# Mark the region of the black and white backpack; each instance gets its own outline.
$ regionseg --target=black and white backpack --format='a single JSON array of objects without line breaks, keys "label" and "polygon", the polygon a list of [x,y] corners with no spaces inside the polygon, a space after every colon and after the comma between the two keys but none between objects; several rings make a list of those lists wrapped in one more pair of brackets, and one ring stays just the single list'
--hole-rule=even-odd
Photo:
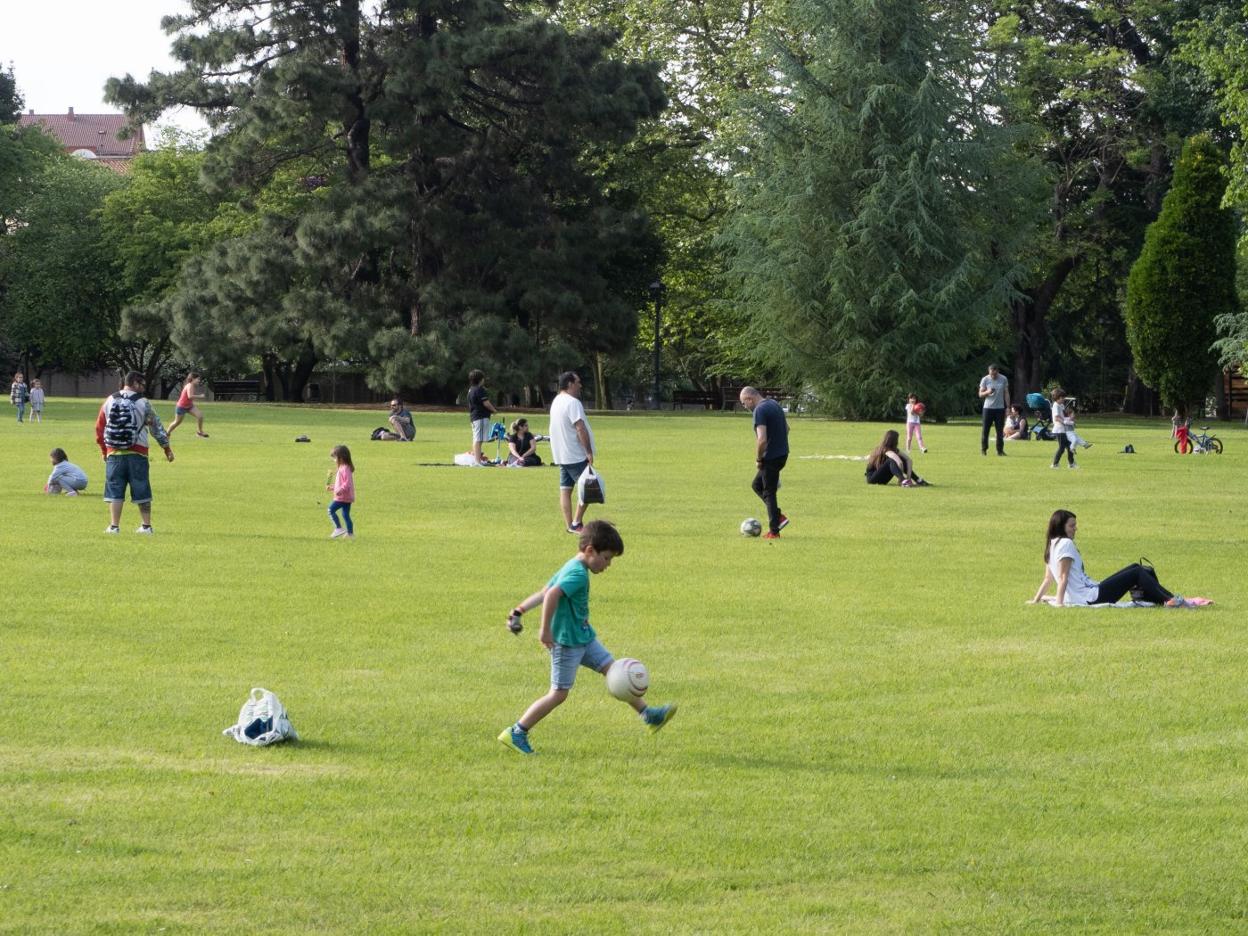
[{"label": "black and white backpack", "polygon": [[137,403],[137,397],[115,394],[108,399],[103,437],[107,447],[114,449],[129,449],[135,445],[143,428],[143,415]]}]

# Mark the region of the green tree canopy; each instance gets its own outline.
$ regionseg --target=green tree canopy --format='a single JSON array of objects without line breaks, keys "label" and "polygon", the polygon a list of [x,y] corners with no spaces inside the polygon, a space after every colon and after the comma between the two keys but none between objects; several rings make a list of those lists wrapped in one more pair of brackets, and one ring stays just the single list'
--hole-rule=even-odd
[{"label": "green tree canopy", "polygon": [[307,361],[320,355],[376,361],[370,380],[378,388],[458,383],[469,363],[489,369],[499,385],[535,380],[554,354],[585,354],[630,346],[637,303],[622,284],[643,290],[657,265],[658,246],[631,192],[605,193],[582,163],[589,146],[623,143],[665,104],[655,67],[609,60],[610,34],[592,28],[573,32],[502,1],[394,0],[367,16],[357,0],[322,4],[192,1],[190,15],[165,19],[182,72],[111,80],[107,94],[137,119],[149,119],[168,106],[187,105],[203,111],[218,132],[207,148],[204,173],[210,184],[260,191],[287,165],[299,164],[311,197],[267,214],[257,231],[214,247],[184,269],[172,309],[185,321],[196,320],[200,337],[217,347],[238,329],[280,337],[281,354]]},{"label": "green tree canopy", "polygon": [[101,231],[113,251],[123,303],[118,344],[119,369],[143,371],[149,386],[155,387],[157,376],[174,377],[168,370],[179,363],[171,358],[173,319],[168,302],[175,293],[180,272],[188,259],[221,240],[240,235],[256,225],[254,215],[241,211],[234,202],[220,194],[210,194],[200,182],[205,158],[197,138],[167,134],[157,148],[137,156],[131,165],[126,185],[108,194],[101,211]]},{"label": "green tree canopy", "polygon": [[1014,352],[1013,380],[1016,394],[1042,388],[1055,371],[1087,372],[1090,362],[1080,347],[1125,346],[1119,304],[1130,265],[1139,250],[1145,226],[1155,218],[1170,178],[1171,162],[1185,138],[1217,124],[1210,91],[1192,66],[1178,54],[1186,26],[1216,4],[1194,0],[995,0],[989,22],[994,46],[1007,70],[1003,116],[1010,124],[1031,129],[1027,149],[1045,168],[1047,219],[1024,259],[1029,271],[1002,327],[1001,346]]},{"label": "green tree canopy", "polygon": [[88,161],[60,157],[49,159],[30,181],[30,190],[23,204],[21,225],[9,236],[1,273],[6,288],[0,311],[0,332],[6,344],[23,358],[27,369],[35,371],[49,365],[72,371],[83,371],[109,360],[114,349],[120,306],[120,291],[112,253],[101,233],[100,209],[109,193],[124,185],[124,180],[112,171]]},{"label": "green tree canopy", "polygon": [[1165,404],[1186,411],[1190,404],[1203,402],[1212,384],[1216,370],[1214,321],[1219,316],[1233,314],[1237,308],[1235,288],[1236,224],[1234,213],[1221,205],[1226,186],[1224,152],[1206,135],[1191,138],[1183,149],[1157,221],[1148,227],[1142,252],[1132,268],[1128,282],[1126,311],[1127,335],[1138,372],[1147,385],[1159,391]]}]

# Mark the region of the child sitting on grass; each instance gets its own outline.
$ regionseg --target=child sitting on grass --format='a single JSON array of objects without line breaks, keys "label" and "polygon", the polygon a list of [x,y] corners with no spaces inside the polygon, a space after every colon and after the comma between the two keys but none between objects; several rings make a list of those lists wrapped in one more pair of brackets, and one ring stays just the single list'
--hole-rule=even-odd
[{"label": "child sitting on grass", "polygon": [[[551,653],[551,686],[549,692],[531,704],[517,722],[499,735],[498,740],[509,748],[526,755],[534,753],[527,736],[536,724],[564,701],[574,684],[578,667],[583,666],[605,675],[615,658],[597,639],[588,619],[589,575],[603,572],[625,549],[617,529],[607,521],[587,522],[580,533],[578,553],[558,570],[544,588],[524,599],[512,612],[513,619],[540,605],[542,610],[539,640]],[[657,732],[674,717],[677,707],[675,703],[657,707],[648,706],[639,698],[628,701],[652,732]]]},{"label": "child sitting on grass", "polygon": [[50,458],[53,468],[44,488],[45,493],[52,494],[64,493],[69,496],[75,496],[80,492],[86,489],[88,482],[87,476],[81,468],[68,461],[66,452],[58,447],[50,451]]}]

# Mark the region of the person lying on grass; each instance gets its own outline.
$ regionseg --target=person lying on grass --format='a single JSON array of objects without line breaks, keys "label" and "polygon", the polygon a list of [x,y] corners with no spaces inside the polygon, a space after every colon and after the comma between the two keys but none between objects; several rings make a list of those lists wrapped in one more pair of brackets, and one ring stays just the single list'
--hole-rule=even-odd
[{"label": "person lying on grass", "polygon": [[1150,567],[1135,563],[1098,582],[1090,579],[1085,572],[1082,557],[1074,542],[1077,529],[1076,514],[1060,508],[1051,515],[1045,535],[1044,559],[1046,564],[1044,580],[1030,603],[1035,604],[1041,602],[1050,586],[1056,586],[1054,606],[1115,603],[1129,592],[1148,602],[1182,607],[1183,601],[1161,585]]},{"label": "person lying on grass", "polygon": [[907,453],[899,451],[899,433],[895,430],[887,430],[880,443],[868,457],[865,475],[867,484],[887,485],[893,477],[897,478],[902,487],[927,486],[928,482],[914,473],[912,460]]}]

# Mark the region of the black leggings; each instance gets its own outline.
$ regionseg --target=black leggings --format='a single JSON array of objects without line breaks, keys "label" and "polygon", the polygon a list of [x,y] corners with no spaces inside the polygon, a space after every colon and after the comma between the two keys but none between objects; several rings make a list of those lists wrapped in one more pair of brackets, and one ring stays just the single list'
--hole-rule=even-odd
[{"label": "black leggings", "polygon": [[1067,454],[1068,462],[1072,466],[1075,462],[1074,449],[1070,442],[1068,435],[1065,431],[1059,431],[1055,429],[1058,442],[1058,447],[1053,460],[1053,465],[1057,466],[1060,462],[1063,452]]},{"label": "black leggings", "polygon": [[1092,603],[1115,603],[1134,588],[1140,590],[1143,600],[1162,605],[1174,595],[1160,584],[1153,570],[1146,566],[1136,563],[1115,573],[1100,583],[1097,595]]},{"label": "black leggings", "polygon": [[[878,468],[872,469],[868,466],[865,473],[867,484],[887,485],[894,476],[901,482],[906,476],[904,468],[891,458],[885,456]],[[911,468],[911,477],[916,483],[922,480]]]},{"label": "black leggings", "polygon": [[751,487],[767,508],[769,528],[772,533],[778,533],[781,515],[776,496],[781,473],[787,462],[787,455],[779,458],[764,460],[762,465],[758,470]]},{"label": "black leggings", "polygon": [[896,462],[889,458],[885,457],[879,466],[873,471],[869,466],[866,471],[866,481],[868,484],[887,485],[894,476],[900,481],[905,477],[903,470]]}]

